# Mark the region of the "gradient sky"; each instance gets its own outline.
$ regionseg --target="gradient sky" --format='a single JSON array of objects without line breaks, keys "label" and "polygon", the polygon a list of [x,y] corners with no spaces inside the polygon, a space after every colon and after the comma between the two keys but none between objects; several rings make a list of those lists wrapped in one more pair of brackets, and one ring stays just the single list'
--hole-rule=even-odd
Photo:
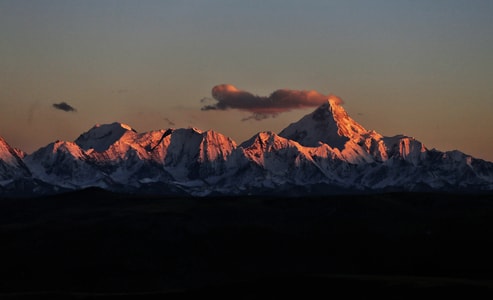
[{"label": "gradient sky", "polygon": [[[0,0],[0,135],[12,145],[29,153],[55,140],[73,140],[97,123],[124,122],[141,131],[171,127],[194,127],[217,130],[240,143],[259,131],[270,130],[277,132],[314,109],[305,109],[280,114],[274,119],[240,121],[250,114],[239,111],[201,111],[200,99],[211,96],[212,86],[227,83],[257,95],[266,96],[280,88],[318,91],[323,94],[333,93],[343,99],[348,113],[366,128],[388,136],[402,133],[420,139],[429,149],[450,150],[456,149],[493,162],[493,1],[483,0],[360,0],[246,1],[224,0],[130,1],[120,0],[48,1]],[[55,109],[52,105],[64,102],[77,109],[70,112]]]}]

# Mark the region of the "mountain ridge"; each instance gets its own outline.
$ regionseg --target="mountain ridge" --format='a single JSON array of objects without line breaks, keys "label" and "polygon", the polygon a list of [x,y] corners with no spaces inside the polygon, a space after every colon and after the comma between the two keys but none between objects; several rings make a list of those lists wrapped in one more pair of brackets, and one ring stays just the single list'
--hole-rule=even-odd
[{"label": "mountain ridge", "polygon": [[366,129],[350,117],[337,100],[329,98],[325,103],[296,122],[290,124],[278,134],[268,131],[258,133],[240,145],[230,138],[212,130],[203,131],[196,128],[169,128],[140,133],[128,125],[116,122],[110,124],[96,125],[73,141],[56,141],[28,155],[11,147],[0,137],[0,194],[16,194],[17,181],[30,182],[20,194],[34,194],[55,193],[61,190],[76,190],[91,187],[97,187],[113,191],[140,193],[183,193],[198,196],[213,194],[236,195],[283,193],[294,191],[301,194],[319,193],[326,194],[342,189],[351,192],[390,190],[414,191],[425,190],[448,191],[464,190],[479,191],[493,191],[493,163],[478,159],[458,151],[442,152],[434,149],[430,150],[422,143],[414,138],[402,135],[386,137],[374,131]]}]

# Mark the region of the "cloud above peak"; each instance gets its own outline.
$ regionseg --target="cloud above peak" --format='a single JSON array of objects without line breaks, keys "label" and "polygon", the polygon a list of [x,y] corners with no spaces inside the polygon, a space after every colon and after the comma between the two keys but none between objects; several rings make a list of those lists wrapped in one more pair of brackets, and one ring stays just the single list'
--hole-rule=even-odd
[{"label": "cloud above peak", "polygon": [[213,87],[212,92],[213,99],[202,99],[201,102],[206,102],[207,100],[216,101],[212,104],[203,106],[201,110],[219,110],[236,109],[244,111],[251,112],[253,115],[242,120],[262,120],[270,117],[274,117],[281,113],[296,109],[300,109],[312,107],[317,107],[327,102],[329,98],[333,99],[337,99],[337,104],[343,104],[340,99],[331,95],[324,95],[316,91],[280,89],[275,91],[270,96],[258,96],[246,91],[241,90],[230,84],[221,84]]},{"label": "cloud above peak", "polygon": [[67,112],[76,112],[77,110],[73,107],[67,103],[65,102],[62,102],[58,103],[54,103],[53,102],[52,107],[58,110],[61,110]]}]

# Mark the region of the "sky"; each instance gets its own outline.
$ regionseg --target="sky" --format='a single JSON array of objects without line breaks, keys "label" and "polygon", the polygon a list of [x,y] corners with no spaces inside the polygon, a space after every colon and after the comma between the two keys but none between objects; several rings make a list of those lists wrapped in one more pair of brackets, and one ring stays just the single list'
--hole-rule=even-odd
[{"label": "sky", "polygon": [[0,135],[12,145],[29,153],[56,140],[73,140],[96,124],[124,122],[140,132],[171,127],[193,127],[216,130],[240,143],[262,130],[278,132],[314,109],[303,105],[274,113],[261,114],[232,107],[208,110],[218,104],[211,91],[216,86],[233,87],[258,99],[267,99],[274,91],[314,91],[322,95],[336,95],[341,98],[349,115],[365,127],[387,136],[402,134],[415,137],[428,147],[444,151],[457,149],[474,156],[493,162],[493,1],[485,0],[333,0],[250,0],[155,0],[42,0],[0,0]]}]

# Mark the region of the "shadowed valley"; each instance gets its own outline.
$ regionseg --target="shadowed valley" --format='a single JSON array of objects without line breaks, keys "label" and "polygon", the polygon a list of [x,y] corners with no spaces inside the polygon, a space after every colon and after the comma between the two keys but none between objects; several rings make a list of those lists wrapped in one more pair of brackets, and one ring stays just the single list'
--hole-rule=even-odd
[{"label": "shadowed valley", "polygon": [[342,293],[348,296],[378,295],[396,299],[411,299],[421,293],[447,295],[482,295],[493,287],[493,262],[490,258],[493,227],[493,198],[489,195],[458,195],[426,193],[407,193],[299,198],[246,197],[180,198],[141,197],[109,193],[101,190],[91,189],[47,198],[0,200],[0,238],[2,242],[0,261],[0,296],[28,299],[43,295],[53,297],[79,299],[137,297],[179,299],[206,296],[247,299],[276,297],[327,296]]}]

